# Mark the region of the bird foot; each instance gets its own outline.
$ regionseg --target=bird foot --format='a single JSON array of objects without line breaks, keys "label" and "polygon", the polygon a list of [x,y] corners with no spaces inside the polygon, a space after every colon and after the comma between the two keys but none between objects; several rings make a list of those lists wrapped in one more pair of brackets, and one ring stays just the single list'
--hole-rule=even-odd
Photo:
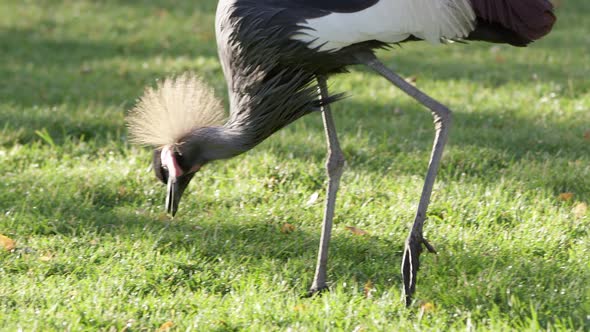
[{"label": "bird foot", "polygon": [[412,297],[415,291],[416,286],[417,274],[420,264],[419,257],[423,250],[422,245],[431,253],[437,254],[437,252],[431,244],[419,234],[420,235],[411,234],[406,241],[402,263],[402,273],[404,284],[405,303],[408,308],[412,302]]},{"label": "bird foot", "polygon": [[323,293],[328,292],[329,292],[329,287],[327,285],[320,287],[314,286],[308,290],[308,292],[304,295],[301,297],[306,298],[312,298],[316,296],[321,296]]},{"label": "bird foot", "polygon": [[427,248],[428,252],[434,254],[438,254],[438,252],[436,250],[426,239],[422,238],[422,242],[425,247]]}]

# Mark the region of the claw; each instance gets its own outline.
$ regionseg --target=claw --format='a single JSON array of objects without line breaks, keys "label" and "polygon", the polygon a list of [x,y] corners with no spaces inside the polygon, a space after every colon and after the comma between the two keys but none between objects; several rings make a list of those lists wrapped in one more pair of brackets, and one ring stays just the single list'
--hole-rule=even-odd
[{"label": "claw", "polygon": [[423,237],[422,241],[424,245],[430,253],[434,254],[438,254],[438,253],[434,247],[425,239]]},{"label": "claw", "polygon": [[329,291],[329,288],[326,286],[318,288],[310,288],[306,294],[301,297],[303,298],[312,298],[316,296],[320,296],[324,293]]},{"label": "claw", "polygon": [[422,245],[424,245],[430,253],[437,253],[433,246],[420,235],[418,236],[414,235],[410,235],[406,241],[402,263],[402,274],[404,282],[404,292],[406,307],[410,306],[412,302],[412,297],[415,291],[416,286],[417,274],[420,264],[419,257],[423,250]]}]

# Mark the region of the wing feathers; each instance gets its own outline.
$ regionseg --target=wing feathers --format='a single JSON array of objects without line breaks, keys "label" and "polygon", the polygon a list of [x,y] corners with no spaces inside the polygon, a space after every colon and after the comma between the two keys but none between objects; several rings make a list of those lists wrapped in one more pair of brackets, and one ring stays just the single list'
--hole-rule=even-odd
[{"label": "wing feathers", "polygon": [[335,51],[347,46],[364,41],[376,40],[388,43],[400,42],[412,35],[436,43],[448,39],[459,39],[467,36],[474,28],[475,16],[469,0],[380,0],[375,5],[357,12],[347,13],[331,13],[321,17],[309,19],[300,24],[301,28],[292,38],[308,43],[310,48],[318,47],[323,51]]}]

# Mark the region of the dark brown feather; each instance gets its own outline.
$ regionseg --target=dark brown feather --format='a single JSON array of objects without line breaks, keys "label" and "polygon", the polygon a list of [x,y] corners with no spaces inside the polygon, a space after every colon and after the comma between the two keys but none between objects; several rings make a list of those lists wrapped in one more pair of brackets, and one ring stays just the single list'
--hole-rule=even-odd
[{"label": "dark brown feather", "polygon": [[[553,10],[553,5],[547,0],[471,0],[472,6],[485,33],[476,30],[473,34],[475,38],[467,38],[469,39],[488,40],[481,37],[494,34],[490,30],[493,26],[497,26],[507,30],[499,31],[494,37],[505,35],[509,39],[516,40],[526,43],[536,40],[544,36],[550,32],[556,20]],[[508,36],[511,31],[514,35]],[[513,43],[508,40],[503,41]]]}]

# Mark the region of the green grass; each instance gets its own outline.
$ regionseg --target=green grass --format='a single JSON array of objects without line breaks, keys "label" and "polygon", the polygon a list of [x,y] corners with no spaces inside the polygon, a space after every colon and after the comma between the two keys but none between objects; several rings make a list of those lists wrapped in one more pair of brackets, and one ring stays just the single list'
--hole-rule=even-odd
[{"label": "green grass", "polygon": [[[425,232],[440,254],[424,256],[415,306],[406,310],[401,301],[399,268],[403,243],[414,213],[430,153],[433,130],[431,115],[382,79],[361,68],[331,80],[332,91],[351,91],[353,96],[333,106],[347,164],[338,203],[329,269],[331,292],[319,298],[301,299],[313,277],[322,211],[325,148],[320,115],[310,115],[278,133],[252,151],[233,160],[209,165],[193,180],[174,221],[163,215],[165,191],[149,171],[150,150],[129,145],[123,117],[145,86],[168,74],[194,70],[207,78],[222,97],[225,85],[216,54],[213,26],[216,1],[2,1],[0,7],[0,232],[18,242],[15,251],[0,250],[0,331],[153,330],[170,321],[176,330],[357,330],[590,330],[590,215],[581,207],[590,201],[590,123],[590,42],[586,25],[590,4],[583,0],[563,1],[554,33],[526,50],[478,43],[440,47],[415,43],[380,54],[387,64],[404,75],[417,77],[417,85],[455,110],[454,126],[435,189]],[[345,226],[355,226],[370,233],[364,237],[352,235]],[[287,235],[280,231],[285,222],[296,228]],[[321,197],[315,204],[306,204],[316,191]],[[573,193],[572,200],[559,200],[561,193]],[[365,286],[372,283],[375,289],[366,297]]]}]

